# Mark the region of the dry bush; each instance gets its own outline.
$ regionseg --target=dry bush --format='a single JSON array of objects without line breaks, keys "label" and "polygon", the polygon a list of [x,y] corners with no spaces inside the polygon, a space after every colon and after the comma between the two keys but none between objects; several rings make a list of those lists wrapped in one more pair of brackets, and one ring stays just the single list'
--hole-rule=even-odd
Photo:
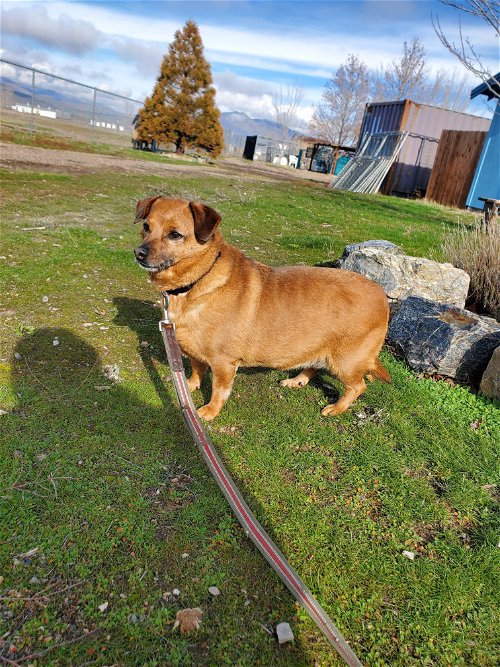
[{"label": "dry bush", "polygon": [[487,232],[482,229],[480,216],[473,225],[459,224],[455,231],[446,238],[441,247],[444,258],[458,268],[462,269],[468,273],[471,279],[467,306],[500,320],[500,228],[495,219],[490,224],[490,228]]}]

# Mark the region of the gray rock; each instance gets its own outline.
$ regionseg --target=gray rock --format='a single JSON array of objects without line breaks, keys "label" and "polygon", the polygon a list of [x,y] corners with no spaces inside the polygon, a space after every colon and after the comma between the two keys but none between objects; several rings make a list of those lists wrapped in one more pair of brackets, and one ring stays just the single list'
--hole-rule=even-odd
[{"label": "gray rock", "polygon": [[483,394],[488,397],[500,400],[500,345],[494,351],[481,380],[480,389]]},{"label": "gray rock", "polygon": [[276,633],[278,640],[279,644],[282,644],[288,642],[294,641],[294,636],[290,626],[287,622],[281,622],[276,627]]},{"label": "gray rock", "polygon": [[388,251],[382,247],[365,247],[352,251],[340,264],[340,268],[350,270],[361,274],[381,285],[388,296],[392,315],[396,313],[401,301],[410,296],[417,296],[462,308],[464,307],[468,291],[470,279],[467,273],[447,263],[442,264],[425,258],[421,258],[398,254],[393,251]]},{"label": "gray rock", "polygon": [[495,348],[500,344],[500,324],[491,318],[483,317],[462,309],[418,297],[409,297],[402,302],[397,314],[390,323],[387,339],[389,345],[395,353],[403,357],[413,370],[450,377],[467,384],[478,385]]},{"label": "gray rock", "polygon": [[373,247],[382,250],[387,253],[403,255],[402,249],[398,246],[387,240],[369,240],[363,242],[352,244],[345,246],[341,260],[345,260],[352,252],[364,249],[365,248]]}]

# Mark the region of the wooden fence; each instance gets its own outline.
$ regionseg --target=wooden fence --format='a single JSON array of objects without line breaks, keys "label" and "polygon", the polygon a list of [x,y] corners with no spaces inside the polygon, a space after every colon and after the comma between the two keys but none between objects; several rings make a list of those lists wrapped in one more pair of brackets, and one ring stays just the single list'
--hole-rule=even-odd
[{"label": "wooden fence", "polygon": [[487,134],[486,132],[474,131],[442,130],[437,152],[426,193],[426,199],[445,205],[464,209],[468,193],[470,189],[483,144]]}]

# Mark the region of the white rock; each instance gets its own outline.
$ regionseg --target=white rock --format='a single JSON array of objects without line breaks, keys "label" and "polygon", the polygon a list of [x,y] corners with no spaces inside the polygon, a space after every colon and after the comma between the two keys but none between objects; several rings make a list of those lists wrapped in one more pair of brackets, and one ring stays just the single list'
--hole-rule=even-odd
[{"label": "white rock", "polygon": [[176,588],[174,590],[173,588],[172,594],[175,596],[179,596],[180,594],[180,590]]},{"label": "white rock", "polygon": [[208,588],[208,591],[215,597],[220,595],[220,591],[217,586],[212,586]]},{"label": "white rock", "polygon": [[58,337],[54,338],[53,343],[52,343],[54,347],[60,346],[59,345],[60,343],[58,338],[56,338]]},{"label": "white rock", "polygon": [[107,601],[106,600],[103,604],[99,605],[99,609],[102,613],[103,612],[108,608],[109,602]]},{"label": "white rock", "polygon": [[407,558],[413,561],[415,558],[415,553],[410,551],[404,550],[403,549],[402,554]]},{"label": "white rock", "polygon": [[288,642],[294,641],[294,636],[290,626],[287,622],[282,622],[276,626],[276,633],[278,640],[279,644],[282,644]]},{"label": "white rock", "polygon": [[49,301],[49,297],[45,295],[42,298],[42,302],[45,303],[47,303]]}]

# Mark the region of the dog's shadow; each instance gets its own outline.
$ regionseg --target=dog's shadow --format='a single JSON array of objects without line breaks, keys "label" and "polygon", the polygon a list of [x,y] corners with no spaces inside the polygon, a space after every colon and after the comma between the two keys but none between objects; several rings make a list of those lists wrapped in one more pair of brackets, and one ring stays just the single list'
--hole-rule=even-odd
[{"label": "dog's shadow", "polygon": [[[134,299],[126,297],[117,297],[112,299],[117,311],[113,322],[120,326],[125,326],[136,333],[138,344],[138,350],[142,361],[158,394],[163,402],[171,402],[165,389],[164,382],[166,378],[160,376],[154,364],[155,361],[167,365],[167,359],[161,336],[158,329],[158,323],[162,316],[160,305],[151,301]],[[320,372],[316,377],[311,380],[310,385],[321,390],[328,402],[335,403],[339,397],[339,391],[329,383],[329,377]],[[204,378],[200,389],[204,403],[209,403],[211,392],[211,375],[209,370]],[[269,372],[267,368],[253,367],[240,368],[238,373],[248,376],[257,376]],[[184,369],[188,378],[191,371],[189,360],[183,356]],[[291,378],[297,371],[292,371],[284,375]]]}]

